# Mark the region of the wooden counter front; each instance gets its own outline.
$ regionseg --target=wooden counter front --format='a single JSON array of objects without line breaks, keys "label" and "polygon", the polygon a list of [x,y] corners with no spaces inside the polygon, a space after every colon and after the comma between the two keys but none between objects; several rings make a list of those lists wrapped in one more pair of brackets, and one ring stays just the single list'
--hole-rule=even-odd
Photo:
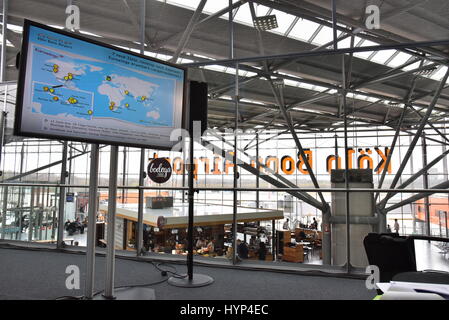
[{"label": "wooden counter front", "polygon": [[284,252],[282,258],[283,261],[292,262],[304,262],[304,253],[303,246],[301,245],[297,245],[294,247],[290,247],[286,246],[283,248]]}]

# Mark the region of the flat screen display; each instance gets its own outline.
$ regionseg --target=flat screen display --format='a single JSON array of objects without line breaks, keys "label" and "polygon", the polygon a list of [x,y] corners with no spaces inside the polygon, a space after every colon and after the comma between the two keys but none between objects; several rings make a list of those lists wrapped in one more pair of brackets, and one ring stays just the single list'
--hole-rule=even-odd
[{"label": "flat screen display", "polygon": [[182,127],[184,115],[184,96],[186,73],[184,68],[127,51],[74,34],[26,20],[24,26],[16,109],[15,135],[45,138],[163,149],[170,149],[177,141],[170,141],[170,134],[173,129]]}]

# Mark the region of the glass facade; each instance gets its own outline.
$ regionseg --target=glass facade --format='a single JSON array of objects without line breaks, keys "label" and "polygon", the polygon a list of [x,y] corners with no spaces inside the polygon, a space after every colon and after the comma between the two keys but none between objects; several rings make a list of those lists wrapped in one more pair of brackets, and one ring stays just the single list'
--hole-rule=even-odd
[{"label": "glass facade", "polygon": [[[6,144],[3,149],[2,173],[4,183],[38,184],[35,186],[2,186],[2,238],[6,239],[50,243],[56,240],[58,226],[64,226],[64,239],[67,244],[85,246],[88,211],[88,194],[90,151],[89,145],[69,141],[67,168],[65,210],[63,225],[57,222],[60,190],[57,184],[61,178],[62,143],[58,141],[28,139]],[[287,225],[299,242],[311,250],[299,260],[283,260],[308,264],[323,264],[321,242],[323,231],[323,213],[316,205],[276,188],[265,177],[292,184],[298,188],[314,189],[314,186],[290,134],[277,131],[264,131],[259,133],[245,132],[238,136],[238,159],[254,168],[258,165],[255,160],[258,154],[261,169],[258,175],[239,167],[238,188],[253,190],[237,191],[237,204],[239,208],[256,208],[281,212],[281,218],[238,221],[237,238],[249,245],[249,258],[257,259],[257,243],[262,238],[267,250],[267,264],[281,256],[279,242]],[[391,210],[388,208],[418,193],[412,190],[431,188],[447,180],[447,159],[443,158],[427,171],[427,187],[424,181],[426,175],[422,175],[391,196],[387,204],[386,224],[393,232],[397,221],[400,235],[420,234],[437,236],[447,236],[448,193],[443,193],[421,198]],[[391,129],[380,127],[363,129],[355,125],[348,129],[348,151],[349,167],[355,169],[369,169],[373,174],[373,187],[388,189],[410,144],[410,134],[400,134],[389,168],[384,167],[390,151],[394,133]],[[232,215],[233,195],[233,162],[196,143],[194,162],[194,186],[201,189],[195,196],[195,206],[216,205],[226,209],[217,214]],[[333,197],[343,199],[345,193],[325,191],[336,186],[331,183],[331,169],[344,168],[343,132],[337,130],[331,133],[297,132],[303,147],[327,203],[334,209]],[[187,186],[187,174],[183,152],[146,150],[145,167],[153,157],[166,157],[173,166],[172,178],[159,186],[146,177],[144,181],[145,190],[144,197],[172,196],[174,207],[187,205],[186,190],[179,189]],[[119,147],[118,205],[137,211],[139,175],[140,149]],[[185,254],[186,224],[167,229],[144,225],[144,247],[146,251]],[[423,167],[424,160],[429,163],[446,151],[445,146],[437,142],[440,137],[431,130],[426,130],[426,149],[420,140],[397,183],[399,187]],[[199,239],[208,242],[215,238],[215,254],[205,254],[199,245],[196,252],[203,255],[225,257],[229,250],[232,221],[225,220],[216,224],[207,223],[195,226],[195,246]],[[110,146],[100,146],[99,161],[99,204],[98,225],[106,220],[108,195]],[[137,221],[118,210],[115,248],[125,250],[136,250]],[[205,136],[214,145],[225,151],[233,151],[233,136],[229,134]],[[104,244],[105,227],[97,229],[98,246]],[[300,240],[301,231],[311,232],[312,236]],[[308,192],[318,204],[320,200],[317,192]],[[387,170],[384,182],[379,186],[383,170]],[[381,202],[388,193],[382,192],[376,201]],[[350,215],[359,216],[356,208]],[[74,220],[80,223],[70,225]]]}]

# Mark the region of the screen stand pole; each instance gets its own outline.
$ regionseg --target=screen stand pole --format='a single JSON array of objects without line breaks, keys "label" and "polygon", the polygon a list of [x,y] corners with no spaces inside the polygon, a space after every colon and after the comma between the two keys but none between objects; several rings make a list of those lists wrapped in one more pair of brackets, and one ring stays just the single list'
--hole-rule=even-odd
[{"label": "screen stand pole", "polygon": [[[64,217],[66,198],[66,191],[67,191],[65,187],[60,187],[59,194],[58,217],[57,243],[57,248],[59,249],[63,247],[64,229]],[[67,151],[68,153],[68,142],[64,140],[62,155],[61,173],[60,182],[62,184],[66,184]]]},{"label": "screen stand pole", "polygon": [[144,252],[143,239],[143,214],[145,201],[144,196],[144,189],[141,188],[144,186],[145,172],[145,149],[142,148],[140,154],[140,164],[139,179],[138,202],[138,212],[137,235],[136,244],[137,252],[137,256],[141,256]]},{"label": "screen stand pole", "polygon": [[109,184],[108,189],[108,202],[107,225],[107,236],[106,268],[106,272],[105,289],[103,294],[95,296],[93,300],[111,300],[115,299],[120,300],[155,300],[155,293],[154,289],[143,287],[135,287],[131,286],[124,288],[120,288],[114,289],[115,265],[115,226],[116,218],[117,196],[118,161],[118,157],[119,151],[118,146],[111,146],[110,159]]},{"label": "screen stand pole", "polygon": [[188,237],[187,274],[185,277],[173,276],[168,279],[168,283],[174,286],[181,287],[200,287],[212,284],[215,280],[211,277],[206,275],[193,273],[193,234],[194,212],[194,173],[194,146],[193,131],[191,127],[190,132],[189,159],[188,172],[188,201],[189,205],[188,228]]},{"label": "screen stand pole", "polygon": [[98,206],[97,194],[98,186],[98,173],[99,151],[99,144],[92,144],[91,147],[90,174],[89,188],[88,213],[88,224],[86,258],[86,271],[85,294],[86,299],[92,299],[93,295],[95,265],[96,229],[96,217]]},{"label": "screen stand pole", "polygon": [[115,238],[115,222],[117,198],[117,186],[118,164],[118,146],[112,146],[111,145],[109,178],[108,201],[107,224],[107,243],[106,266],[106,274],[105,291],[103,296],[107,299],[114,299],[114,285],[115,263],[115,248],[114,244]]}]

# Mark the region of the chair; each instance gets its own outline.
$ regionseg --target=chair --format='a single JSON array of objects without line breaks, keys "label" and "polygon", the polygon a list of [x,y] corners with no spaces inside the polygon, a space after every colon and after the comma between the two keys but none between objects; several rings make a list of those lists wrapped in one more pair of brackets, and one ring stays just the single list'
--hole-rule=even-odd
[{"label": "chair", "polygon": [[414,236],[406,237],[395,234],[383,234],[369,233],[363,241],[369,263],[378,267],[380,272],[380,282],[389,282],[392,280],[396,281],[434,283],[449,284],[449,273],[438,271],[430,271],[418,272],[416,266],[416,258],[415,253],[414,240],[449,241],[449,239],[444,239],[432,237],[420,236]]},{"label": "chair", "polygon": [[403,272],[416,272],[416,260],[413,239],[399,236],[395,234],[383,234],[369,233],[363,241],[368,260],[370,265],[375,265],[379,268],[380,274],[380,282],[389,282],[397,274]]}]

